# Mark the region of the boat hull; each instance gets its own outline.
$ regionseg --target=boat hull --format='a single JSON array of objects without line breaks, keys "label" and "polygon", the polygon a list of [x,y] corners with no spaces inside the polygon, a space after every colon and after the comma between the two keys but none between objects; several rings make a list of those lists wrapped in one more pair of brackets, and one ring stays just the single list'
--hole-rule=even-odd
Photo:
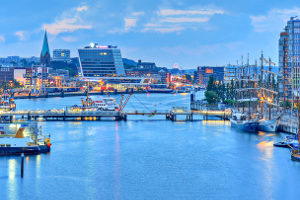
[{"label": "boat hull", "polygon": [[256,132],[258,131],[258,127],[259,123],[255,121],[253,122],[244,122],[240,123],[234,120],[230,120],[231,122],[231,126],[245,132]]},{"label": "boat hull", "polygon": [[40,152],[40,148],[37,146],[33,146],[35,147],[0,147],[0,156],[7,155],[19,155],[23,153],[26,155],[30,155],[39,154]]},{"label": "boat hull", "polygon": [[279,121],[279,119],[271,119],[273,120],[261,121],[259,123],[258,128],[260,131],[269,132],[276,132],[278,127]]}]

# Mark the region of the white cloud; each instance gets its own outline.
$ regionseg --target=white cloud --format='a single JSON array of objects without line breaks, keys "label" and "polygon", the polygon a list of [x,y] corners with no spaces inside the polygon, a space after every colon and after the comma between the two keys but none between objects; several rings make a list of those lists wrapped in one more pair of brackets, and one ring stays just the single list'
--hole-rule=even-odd
[{"label": "white cloud", "polygon": [[143,32],[156,31],[154,32],[167,33],[176,32],[184,30],[184,28],[179,26],[172,26],[174,27],[170,26],[172,27],[147,27],[143,29]]},{"label": "white cloud", "polygon": [[133,18],[126,18],[124,19],[125,23],[125,31],[129,30],[131,28],[136,26],[137,19]]},{"label": "white cloud", "polygon": [[5,42],[5,38],[4,35],[0,35],[0,40],[1,42]]},{"label": "white cloud", "polygon": [[69,42],[73,42],[78,41],[78,38],[71,36],[63,36],[65,37],[61,37],[64,41]]},{"label": "white cloud", "polygon": [[[152,17],[152,20],[144,25],[144,29],[142,29],[143,32],[150,31],[154,31],[164,33],[179,32],[188,29],[198,30],[199,26],[196,26],[196,23],[206,23],[201,27],[204,31],[205,30],[205,26],[209,26],[206,22],[209,22],[213,15],[220,14],[226,14],[224,13],[226,12],[221,9],[209,9],[189,10],[164,9],[161,9],[156,12],[154,17]],[[193,25],[195,26],[191,26],[191,24]]]},{"label": "white cloud", "polygon": [[258,32],[266,32],[279,31],[283,29],[285,24],[290,17],[295,16],[300,16],[300,9],[299,7],[295,7],[291,9],[273,9],[269,11],[268,11],[266,15],[262,15],[250,16],[252,26],[253,26],[255,31]]},{"label": "white cloud", "polygon": [[215,10],[211,9],[205,10],[183,10],[167,9],[163,9],[159,10],[159,15],[165,16],[176,15],[207,15],[224,14],[224,11],[222,10]]},{"label": "white cloud", "polygon": [[81,12],[82,11],[87,11],[88,9],[88,7],[86,6],[80,6],[82,7],[78,7],[77,10],[77,11]]},{"label": "white cloud", "polygon": [[19,37],[19,40],[24,40],[25,38],[24,32],[25,33],[24,31],[17,31],[16,30],[15,35]]},{"label": "white cloud", "polygon": [[73,32],[80,29],[92,29],[92,27],[91,25],[87,25],[83,23],[81,18],[80,15],[83,11],[87,11],[88,9],[88,7],[87,6],[83,6],[75,9],[72,9],[62,14],[63,17],[60,17],[56,18],[55,22],[54,22],[50,24],[43,24],[43,29],[46,29],[50,34],[57,35],[61,33],[69,32]]},{"label": "white cloud", "polygon": [[132,16],[140,16],[145,14],[145,12],[141,11],[139,12],[134,12],[133,11]]},{"label": "white cloud", "polygon": [[177,18],[166,18],[161,20],[161,22],[175,23],[179,23],[194,22],[200,23],[207,22],[211,19],[207,17],[205,18],[199,18],[183,17],[179,17]]}]

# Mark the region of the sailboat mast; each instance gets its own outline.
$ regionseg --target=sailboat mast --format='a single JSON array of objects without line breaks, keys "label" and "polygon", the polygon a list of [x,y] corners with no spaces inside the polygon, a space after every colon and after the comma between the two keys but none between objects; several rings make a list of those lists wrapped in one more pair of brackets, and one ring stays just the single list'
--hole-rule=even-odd
[{"label": "sailboat mast", "polygon": [[263,62],[264,62],[263,58],[264,60],[263,55],[263,50],[261,53],[261,75],[260,79],[261,77],[261,81],[260,88],[261,86],[260,93],[261,102],[260,100],[261,113],[259,114],[262,116],[260,116],[262,120],[264,114],[263,111],[263,84],[264,86],[263,81],[264,81],[263,78],[263,69],[264,71],[263,66]]}]

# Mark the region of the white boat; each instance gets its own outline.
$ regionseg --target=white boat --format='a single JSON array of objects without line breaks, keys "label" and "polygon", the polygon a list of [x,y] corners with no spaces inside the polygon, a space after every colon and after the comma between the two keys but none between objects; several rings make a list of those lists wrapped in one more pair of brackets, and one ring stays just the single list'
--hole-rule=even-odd
[{"label": "white boat", "polygon": [[280,121],[281,117],[277,117],[279,118],[274,118],[270,120],[263,119],[259,120],[259,122],[258,129],[262,131],[269,132],[276,132],[278,128]]},{"label": "white boat", "polygon": [[114,98],[110,97],[101,97],[100,99],[94,100],[91,98],[87,97],[86,99],[82,99],[81,104],[81,106],[79,106],[75,105],[70,108],[73,109],[93,109],[105,111],[115,111],[119,109],[119,107]]}]

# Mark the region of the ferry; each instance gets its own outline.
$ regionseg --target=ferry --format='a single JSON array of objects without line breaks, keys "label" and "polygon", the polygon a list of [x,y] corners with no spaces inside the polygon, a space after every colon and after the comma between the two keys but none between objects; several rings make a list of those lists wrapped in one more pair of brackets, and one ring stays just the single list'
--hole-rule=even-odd
[{"label": "ferry", "polygon": [[102,111],[115,111],[119,109],[119,107],[114,98],[110,97],[101,97],[101,98],[97,100],[93,100],[89,97],[85,98],[87,99],[82,99],[81,102],[81,106],[75,105],[70,108],[73,109],[79,109],[81,110],[94,109]]},{"label": "ferry", "polygon": [[29,136],[26,132],[29,127],[28,125],[24,124],[12,124],[17,126],[18,127],[17,132],[16,132],[14,137],[11,137],[11,132],[9,131],[2,133],[4,132],[1,133],[0,144],[0,156],[3,155],[18,155],[22,153],[29,155],[42,153],[46,153],[50,151],[51,145],[50,136],[48,137],[41,137],[41,134],[39,135],[35,132]]}]

